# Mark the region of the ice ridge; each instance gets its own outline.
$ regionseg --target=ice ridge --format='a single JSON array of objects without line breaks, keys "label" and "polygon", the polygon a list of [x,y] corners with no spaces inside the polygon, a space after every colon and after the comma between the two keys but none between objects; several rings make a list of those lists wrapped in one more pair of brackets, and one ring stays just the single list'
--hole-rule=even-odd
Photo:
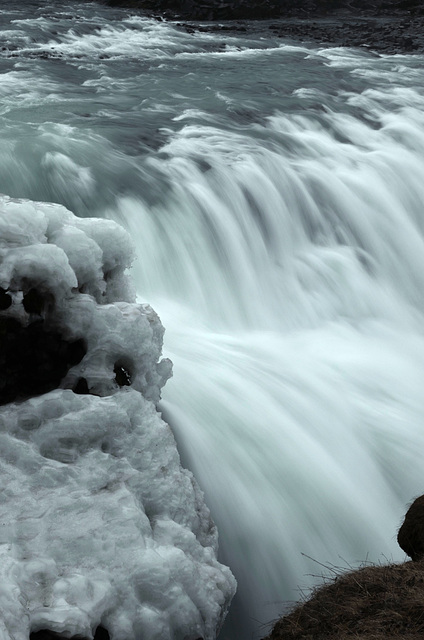
[{"label": "ice ridge", "polygon": [[[0,196],[0,341],[2,364],[0,382],[0,480],[2,486],[0,520],[0,637],[5,640],[28,640],[30,634],[46,628],[66,638],[77,636],[91,639],[100,624],[113,640],[215,640],[235,590],[235,581],[229,569],[217,562],[217,532],[192,473],[182,468],[172,432],[157,410],[160,392],[171,373],[171,363],[161,357],[164,330],[156,313],[147,305],[137,304],[128,271],[133,254],[127,233],[112,221],[78,218],[60,205],[18,200]],[[22,371],[28,366],[34,367],[28,381],[21,384]],[[21,340],[28,346],[18,352]]]}]

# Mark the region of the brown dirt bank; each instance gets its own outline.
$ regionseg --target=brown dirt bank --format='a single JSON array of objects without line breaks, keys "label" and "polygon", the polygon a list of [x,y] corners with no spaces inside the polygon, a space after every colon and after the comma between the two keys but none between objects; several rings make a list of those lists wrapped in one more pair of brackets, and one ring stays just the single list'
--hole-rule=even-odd
[{"label": "brown dirt bank", "polygon": [[222,30],[253,31],[264,28],[264,21],[268,21],[267,27],[273,35],[300,41],[318,43],[328,46],[365,47],[381,53],[424,53],[424,0],[400,0],[396,2],[387,0],[376,0],[369,2],[362,0],[158,0],[103,0],[106,4],[136,9],[155,17],[185,21],[180,25],[188,30],[218,31]]},{"label": "brown dirt bank", "polygon": [[416,640],[424,638],[424,562],[410,562],[383,566],[367,566],[337,577],[330,583],[315,590],[308,601],[300,604],[288,615],[280,619],[276,624],[272,632],[265,640],[374,640]]},{"label": "brown dirt bank", "polygon": [[271,633],[265,640],[355,640],[416,640],[424,638],[424,494],[415,499],[409,507],[398,533],[397,539],[400,546],[413,560],[405,563],[382,566],[371,565],[340,575],[323,586],[314,590],[310,599],[297,605],[294,610],[277,621]]}]

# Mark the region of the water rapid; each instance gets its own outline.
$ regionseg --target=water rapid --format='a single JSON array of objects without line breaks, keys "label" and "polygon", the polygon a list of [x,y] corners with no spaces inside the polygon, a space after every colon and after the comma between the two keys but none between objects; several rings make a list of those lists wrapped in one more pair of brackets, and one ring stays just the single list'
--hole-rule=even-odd
[{"label": "water rapid", "polygon": [[418,56],[379,56],[347,49],[321,49],[273,39],[264,26],[246,34],[187,33],[173,26],[92,4],[51,3],[42,11],[29,2],[14,10],[0,10],[4,48],[0,53],[0,190],[8,195],[62,203],[81,216],[113,217],[130,231],[138,252],[133,271],[140,298],[157,309],[166,328],[165,353],[174,361],[174,377],[165,387],[161,408],[176,436],[184,464],[193,470],[219,528],[221,557],[236,575],[240,588],[219,640],[260,639],[276,617],[323,573],[322,564],[347,567],[365,561],[402,560],[395,533],[407,502],[423,491],[421,452],[424,446],[424,329],[424,101],[422,59]]}]

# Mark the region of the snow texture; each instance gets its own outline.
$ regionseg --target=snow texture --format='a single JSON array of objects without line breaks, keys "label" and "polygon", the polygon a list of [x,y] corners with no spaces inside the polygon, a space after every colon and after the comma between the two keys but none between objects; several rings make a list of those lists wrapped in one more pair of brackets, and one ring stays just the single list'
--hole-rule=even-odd
[{"label": "snow texture", "polygon": [[[171,363],[160,359],[163,331],[159,318],[149,306],[136,304],[127,270],[133,256],[127,233],[112,221],[79,218],[58,205],[0,198],[0,285],[12,297],[12,305],[0,314],[28,324],[35,319],[20,304],[27,288],[36,288],[48,302],[44,321],[68,340],[85,339],[88,353],[63,378],[59,388],[35,397],[24,397],[0,407],[0,477],[1,481],[0,540],[0,639],[27,640],[30,632],[46,628],[70,637],[78,634],[90,639],[99,623],[107,629],[112,640],[214,640],[236,589],[231,571],[217,562],[217,532],[193,475],[181,467],[173,434],[156,409],[162,387],[171,374]],[[117,363],[127,372],[131,384],[119,385],[114,370]],[[72,389],[81,376],[87,381],[87,393],[77,395]]]}]

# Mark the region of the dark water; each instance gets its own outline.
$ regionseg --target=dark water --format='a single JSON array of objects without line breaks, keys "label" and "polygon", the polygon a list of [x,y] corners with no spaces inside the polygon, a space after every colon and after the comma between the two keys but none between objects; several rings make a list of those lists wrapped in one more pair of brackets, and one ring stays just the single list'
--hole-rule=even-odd
[{"label": "dark water", "polygon": [[0,5],[0,191],[12,196],[62,203],[80,216],[112,217],[128,228],[138,249],[134,273],[140,297],[155,306],[166,328],[166,354],[174,360],[174,376],[164,391],[162,408],[175,432],[184,463],[194,471],[221,532],[221,558],[230,565],[239,581],[239,591],[221,640],[259,638],[276,615],[323,569],[307,557],[344,566],[364,560],[402,559],[394,537],[407,501],[422,492],[424,341],[423,329],[424,253],[424,80],[422,56],[377,56],[358,50],[318,48],[272,38],[264,24],[246,34],[186,33],[172,25],[89,3],[23,2],[16,9]]}]

